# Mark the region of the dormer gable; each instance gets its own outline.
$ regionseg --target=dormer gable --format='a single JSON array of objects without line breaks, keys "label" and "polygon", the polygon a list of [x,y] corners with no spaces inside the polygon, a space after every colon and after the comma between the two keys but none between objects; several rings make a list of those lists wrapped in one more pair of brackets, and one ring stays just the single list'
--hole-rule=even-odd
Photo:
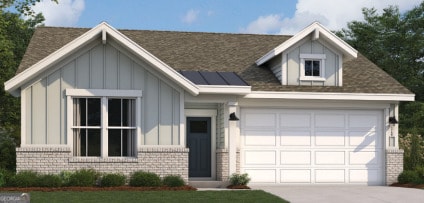
[{"label": "dormer gable", "polygon": [[320,86],[342,86],[343,82],[343,62],[357,58],[357,51],[318,22],[315,22],[310,25],[263,56],[256,61],[256,65],[269,67],[271,70],[280,81],[282,85]]}]

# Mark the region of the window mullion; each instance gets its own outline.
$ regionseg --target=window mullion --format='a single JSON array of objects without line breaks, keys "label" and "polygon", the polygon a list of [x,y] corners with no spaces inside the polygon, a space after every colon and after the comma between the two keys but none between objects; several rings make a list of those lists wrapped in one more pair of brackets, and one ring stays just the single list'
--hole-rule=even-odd
[{"label": "window mullion", "polygon": [[108,132],[107,128],[108,124],[108,110],[107,112],[108,106],[108,98],[106,97],[102,97],[101,100],[101,156],[103,157],[107,157],[108,155]]}]

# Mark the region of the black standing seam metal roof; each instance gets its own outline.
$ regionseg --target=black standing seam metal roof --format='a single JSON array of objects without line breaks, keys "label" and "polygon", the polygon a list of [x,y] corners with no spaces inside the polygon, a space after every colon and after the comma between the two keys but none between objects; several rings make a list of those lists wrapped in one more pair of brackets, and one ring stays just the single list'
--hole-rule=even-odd
[{"label": "black standing seam metal roof", "polygon": [[221,72],[193,71],[179,71],[179,73],[197,85],[218,85],[239,86],[249,86],[249,84],[243,80],[240,76],[233,72]]}]

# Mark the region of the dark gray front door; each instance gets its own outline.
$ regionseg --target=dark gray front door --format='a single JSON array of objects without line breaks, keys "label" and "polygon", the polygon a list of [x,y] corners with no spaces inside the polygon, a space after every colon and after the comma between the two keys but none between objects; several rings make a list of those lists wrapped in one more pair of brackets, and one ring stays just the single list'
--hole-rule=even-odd
[{"label": "dark gray front door", "polygon": [[186,128],[187,135],[187,143],[189,150],[189,177],[211,177],[211,117],[187,117],[187,130]]}]

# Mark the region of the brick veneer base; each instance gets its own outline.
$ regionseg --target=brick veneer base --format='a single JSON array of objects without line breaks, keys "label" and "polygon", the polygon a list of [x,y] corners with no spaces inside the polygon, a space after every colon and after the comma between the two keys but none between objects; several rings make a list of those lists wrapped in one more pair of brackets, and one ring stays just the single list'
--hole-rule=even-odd
[{"label": "brick veneer base", "polygon": [[[216,152],[216,179],[219,181],[228,181],[229,179],[229,154],[228,149],[217,149]],[[239,150],[237,150],[236,155],[236,173],[240,173],[240,154]]]},{"label": "brick veneer base", "polygon": [[389,149],[387,150],[386,151],[386,158],[385,156],[386,164],[386,184],[389,185],[393,183],[397,182],[397,178],[399,175],[403,170],[403,161],[404,151],[401,149]]},{"label": "brick veneer base", "polygon": [[188,155],[189,149],[181,147],[161,147],[141,148],[138,150],[137,157],[110,157],[106,158],[94,157],[73,157],[69,147],[22,147],[16,149],[17,163],[16,161],[17,171],[30,170],[36,171],[42,173],[51,173],[56,174],[62,171],[70,171],[85,168],[91,168],[101,172],[120,172],[128,176],[131,173],[138,170],[153,172],[161,176],[170,175],[181,175],[187,182],[188,178]]}]

